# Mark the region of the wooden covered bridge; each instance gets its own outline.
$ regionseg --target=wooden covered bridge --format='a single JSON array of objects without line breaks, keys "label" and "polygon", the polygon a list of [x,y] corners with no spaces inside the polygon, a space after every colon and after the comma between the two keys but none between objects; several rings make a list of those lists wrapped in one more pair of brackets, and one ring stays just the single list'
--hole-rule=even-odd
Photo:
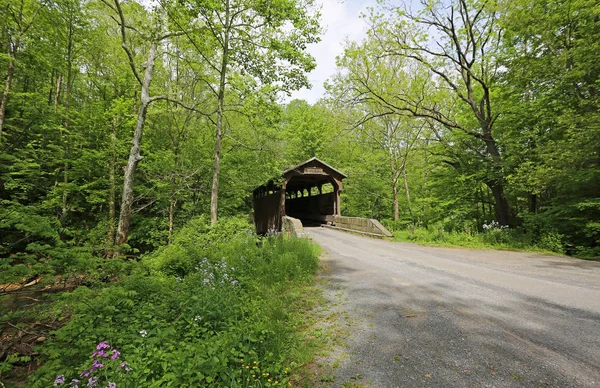
[{"label": "wooden covered bridge", "polygon": [[365,233],[386,236],[392,236],[377,220],[348,217],[342,217],[341,212],[341,199],[340,194],[343,189],[342,180],[348,177],[335,168],[314,157],[284,171],[280,179],[272,180],[257,188],[253,192],[254,221],[258,234],[276,233],[282,231],[283,221],[287,218],[297,219],[304,224],[325,224],[336,227]]}]

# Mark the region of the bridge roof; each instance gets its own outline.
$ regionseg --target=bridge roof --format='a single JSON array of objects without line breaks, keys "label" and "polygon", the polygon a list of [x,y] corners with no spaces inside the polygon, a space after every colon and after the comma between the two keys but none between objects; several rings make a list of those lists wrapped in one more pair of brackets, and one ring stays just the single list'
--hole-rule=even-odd
[{"label": "bridge roof", "polygon": [[[290,190],[308,188],[318,185],[332,182],[332,179],[339,182],[338,187],[343,179],[348,177],[346,175],[335,168],[315,157],[313,157],[297,165],[287,169],[281,174],[287,183],[287,189]],[[274,180],[270,180],[269,182],[257,188],[253,191],[255,195],[265,190],[278,190],[282,187]]]},{"label": "bridge roof", "polygon": [[299,172],[303,171],[303,167],[312,167],[316,165],[320,165],[328,169],[331,175],[337,175],[339,179],[347,178],[347,175],[346,175],[335,168],[315,157],[313,157],[299,164],[284,171],[282,175],[287,176],[294,172]]}]

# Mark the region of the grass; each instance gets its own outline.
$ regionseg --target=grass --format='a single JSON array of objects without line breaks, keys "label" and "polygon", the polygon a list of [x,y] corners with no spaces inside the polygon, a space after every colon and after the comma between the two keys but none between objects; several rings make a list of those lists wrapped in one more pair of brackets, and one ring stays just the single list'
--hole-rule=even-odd
[{"label": "grass", "polygon": [[392,231],[394,241],[407,242],[413,242],[421,245],[430,246],[453,247],[461,247],[477,249],[489,249],[532,252],[544,254],[558,255],[564,255],[564,250],[560,241],[560,236],[549,236],[543,237],[538,243],[533,243],[529,237],[512,230],[494,230],[481,233],[477,232],[472,233],[452,231],[436,230],[421,228],[416,228],[412,231],[407,229]]}]

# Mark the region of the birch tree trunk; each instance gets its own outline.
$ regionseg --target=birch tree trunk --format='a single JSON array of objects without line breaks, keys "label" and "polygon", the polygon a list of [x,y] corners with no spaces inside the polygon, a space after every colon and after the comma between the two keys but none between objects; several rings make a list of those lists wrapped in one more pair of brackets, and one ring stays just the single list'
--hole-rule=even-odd
[{"label": "birch tree trunk", "polygon": [[156,42],[151,42],[149,50],[144,75],[141,86],[140,103],[137,120],[127,165],[125,169],[123,188],[117,235],[116,245],[126,244],[132,215],[134,182],[135,172],[138,164],[142,157],[140,153],[141,141],[147,113],[150,102],[149,90],[153,75],[153,71],[157,48]]},{"label": "birch tree trunk", "polygon": [[220,71],[220,79],[218,97],[217,118],[215,140],[215,147],[213,169],[213,178],[211,192],[211,225],[215,225],[217,221],[218,213],[219,180],[220,176],[220,169],[221,147],[223,132],[223,117],[226,77],[228,63],[229,47],[229,29],[230,27],[229,2],[227,2],[226,14],[225,16],[226,28],[223,41],[223,54]]}]

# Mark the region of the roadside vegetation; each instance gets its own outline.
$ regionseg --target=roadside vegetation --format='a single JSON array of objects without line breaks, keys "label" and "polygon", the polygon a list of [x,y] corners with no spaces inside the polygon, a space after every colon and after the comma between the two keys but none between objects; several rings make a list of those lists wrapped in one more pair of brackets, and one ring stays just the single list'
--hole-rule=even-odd
[{"label": "roadside vegetation", "polygon": [[[45,314],[47,319],[64,322],[38,349],[37,362],[42,365],[29,379],[26,385],[33,387],[76,384],[86,386],[90,380],[100,388],[113,383],[120,387],[161,386],[170,384],[176,386],[267,387],[290,385],[298,368],[312,360],[316,348],[306,343],[301,332],[305,326],[304,314],[313,308],[319,296],[311,289],[318,266],[319,248],[306,239],[271,238],[257,239],[246,219],[230,218],[210,227],[205,216],[192,220],[174,236],[174,243],[140,259],[124,264],[117,279],[109,282],[102,279],[82,285],[73,291],[58,294]],[[25,360],[11,359],[0,364],[0,379],[10,386],[11,362],[16,365]],[[2,314],[4,322],[15,319],[17,312],[10,315]],[[26,331],[27,324],[20,327]]]},{"label": "roadside vegetation", "polygon": [[[423,245],[453,247],[462,247],[482,249],[493,249],[534,252],[549,254],[565,254],[565,248],[563,244],[563,236],[557,233],[547,233],[540,236],[525,233],[519,229],[510,229],[499,225],[493,222],[489,224],[484,224],[481,232],[477,229],[469,230],[447,230],[442,226],[426,228],[422,227],[406,227],[389,220],[383,220],[384,225],[393,233],[394,241],[411,242]],[[595,258],[593,257],[580,256],[584,258]]]}]

